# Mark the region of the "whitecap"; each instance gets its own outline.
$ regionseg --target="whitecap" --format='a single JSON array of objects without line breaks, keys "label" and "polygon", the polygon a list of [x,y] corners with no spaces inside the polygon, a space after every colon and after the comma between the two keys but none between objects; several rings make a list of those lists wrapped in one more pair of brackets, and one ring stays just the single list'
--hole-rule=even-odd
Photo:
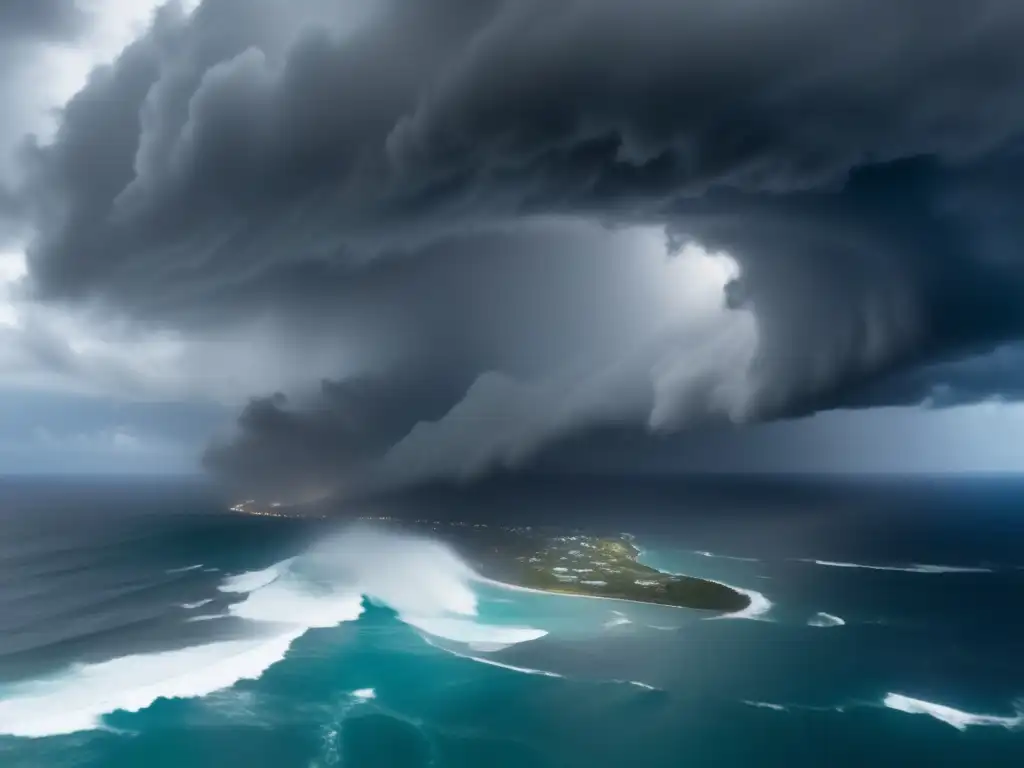
[{"label": "whitecap", "polygon": [[948,706],[912,698],[898,693],[888,693],[883,701],[884,706],[892,709],[911,714],[925,714],[948,724],[962,731],[972,725],[985,726],[998,726],[1008,729],[1018,728],[1024,725],[1024,715],[1018,714],[1012,717],[1006,716],[983,715],[964,712]]},{"label": "whitecap", "polygon": [[750,602],[747,607],[738,611],[710,618],[714,619],[732,619],[765,620],[763,617],[771,610],[773,604],[766,596],[759,592],[715,581],[719,584],[746,596]]},{"label": "whitecap", "polygon": [[288,568],[295,558],[289,558],[262,570],[246,572],[230,576],[217,588],[221,591],[228,593],[249,593],[271,584]]},{"label": "whitecap", "polygon": [[768,709],[776,711],[788,711],[786,706],[769,702],[749,700],[743,700],[743,703],[751,707]]},{"label": "whitecap", "polygon": [[921,564],[897,565],[885,565],[863,564],[833,561],[827,561],[812,559],[802,559],[798,561],[827,567],[848,568],[930,574],[957,573],[992,573],[992,568]]},{"label": "whitecap", "polygon": [[212,602],[212,599],[206,599],[195,602],[189,603],[183,603],[180,607],[184,609],[189,610],[195,609],[203,606]]},{"label": "whitecap", "polygon": [[632,623],[630,619],[622,613],[618,611],[612,611],[613,617],[604,623],[604,627],[609,628]]},{"label": "whitecap", "polygon": [[846,623],[842,618],[823,612],[819,612],[808,620],[808,625],[814,627],[833,627],[846,625]]},{"label": "whitecap", "polygon": [[455,642],[463,643],[478,651],[497,651],[519,643],[535,640],[548,634],[545,630],[528,627],[479,624],[472,620],[440,617],[403,616],[402,621],[430,635]]},{"label": "whitecap", "polygon": [[553,672],[516,666],[496,661],[492,659],[465,655],[463,657],[477,662],[521,673],[532,675],[536,675],[554,678],[564,678],[564,676]]},{"label": "whitecap", "polygon": [[195,564],[193,565],[165,570],[165,574],[174,574],[183,573],[203,568],[203,564]]},{"label": "whitecap", "polygon": [[278,577],[267,585],[251,591],[243,601],[232,604],[228,609],[230,615],[252,621],[290,624],[300,626],[305,629],[332,627],[344,622],[357,620],[363,611],[362,596],[358,590],[350,588],[320,589],[297,576],[286,574]]},{"label": "whitecap", "polygon": [[365,688],[352,691],[351,695],[358,700],[366,701],[371,700],[376,698],[376,693],[374,688]]},{"label": "whitecap", "polygon": [[692,551],[696,554],[708,558],[721,559],[744,562],[759,562],[758,558],[754,558],[717,554],[707,551]]},{"label": "whitecap", "polygon": [[0,700],[0,734],[34,738],[85,731],[103,727],[102,716],[118,711],[138,712],[160,699],[200,697],[231,686],[241,680],[259,678],[268,667],[284,658],[290,644],[302,633],[296,631],[267,637],[214,643],[171,651],[126,656],[95,664],[76,665],[55,677],[8,686]]},{"label": "whitecap", "polygon": [[218,614],[207,614],[189,617],[186,621],[191,623],[208,621],[223,618],[228,618],[229,614],[220,613]]}]

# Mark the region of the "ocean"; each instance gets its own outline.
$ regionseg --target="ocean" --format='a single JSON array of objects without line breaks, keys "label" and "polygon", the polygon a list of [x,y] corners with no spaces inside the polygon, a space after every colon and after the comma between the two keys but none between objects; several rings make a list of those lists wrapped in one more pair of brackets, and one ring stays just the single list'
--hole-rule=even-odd
[{"label": "ocean", "polygon": [[492,525],[543,523],[632,532],[649,566],[724,582],[753,596],[750,609],[718,618],[683,609],[526,592],[477,581],[470,566],[442,544],[377,525],[234,515],[209,487],[191,481],[32,479],[0,481],[0,766],[7,768],[355,767],[360,768],[679,768],[683,766],[1024,766],[1024,481],[1019,479],[733,480],[701,483],[650,478],[575,477],[439,491],[362,505],[351,514],[433,519],[442,533],[453,520]]}]

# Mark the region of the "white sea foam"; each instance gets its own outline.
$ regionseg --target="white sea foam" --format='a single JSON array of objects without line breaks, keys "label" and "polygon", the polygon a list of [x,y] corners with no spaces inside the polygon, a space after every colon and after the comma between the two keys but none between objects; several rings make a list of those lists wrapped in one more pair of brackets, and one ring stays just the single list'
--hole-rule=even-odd
[{"label": "white sea foam", "polygon": [[228,577],[218,588],[221,592],[234,593],[249,593],[268,585],[277,579],[289,566],[295,558],[290,558],[261,570],[246,572]]},{"label": "white sea foam", "polygon": [[199,569],[203,567],[203,564],[195,564],[193,565],[165,570],[165,574],[175,574],[187,572]]},{"label": "white sea foam", "polygon": [[757,708],[763,708],[778,711],[787,711],[786,706],[769,702],[747,700],[743,700],[744,704]]},{"label": "white sea foam", "polygon": [[189,603],[183,603],[180,607],[184,609],[189,610],[195,609],[203,606],[212,602],[212,599],[206,599],[195,602]]},{"label": "white sea foam", "polygon": [[759,592],[716,581],[718,583],[746,596],[749,600],[748,606],[742,610],[714,617],[711,619],[734,619],[765,620],[764,616],[772,609],[773,604],[766,596]]},{"label": "white sea foam", "polygon": [[266,586],[252,591],[244,600],[229,606],[229,613],[236,617],[258,622],[268,622],[301,626],[305,629],[331,627],[344,622],[356,620],[362,613],[362,598],[358,590],[346,589],[317,591],[308,587],[306,583],[294,577],[282,576]]},{"label": "white sea foam", "polygon": [[758,558],[753,558],[725,555],[717,554],[706,551],[694,551],[694,554],[709,558],[730,560],[744,562],[759,562]]},{"label": "white sea foam", "polygon": [[332,626],[357,619],[362,612],[362,597],[395,610],[402,621],[432,636],[464,644],[481,651],[494,651],[541,637],[548,633],[531,627],[487,625],[477,621],[477,597],[470,585],[475,573],[448,547],[435,541],[364,528],[356,528],[318,543],[304,554],[257,572],[231,577],[221,589],[248,593],[247,597],[229,608],[231,615],[252,621],[294,624],[307,628]]},{"label": "white sea foam", "polygon": [[376,695],[375,689],[371,688],[366,688],[353,691],[351,695],[356,699],[364,701],[375,699]]},{"label": "white sea foam", "polygon": [[609,628],[632,623],[630,619],[621,612],[612,610],[613,617],[604,623],[604,627]]},{"label": "white sea foam", "polygon": [[522,667],[507,664],[490,659],[466,655],[462,657],[481,663],[525,674],[536,675],[554,678],[564,678],[564,676],[553,672]]},{"label": "white sea foam", "polygon": [[403,616],[402,621],[432,636],[468,645],[475,650],[486,651],[496,651],[518,643],[534,640],[549,634],[544,630],[520,626],[505,626],[480,624],[468,619],[439,617]]},{"label": "white sea foam", "polygon": [[945,705],[912,698],[901,694],[888,693],[883,701],[884,706],[892,709],[911,714],[925,714],[944,722],[962,731],[971,726],[998,726],[1008,729],[1020,728],[1024,723],[1024,716],[1020,712],[1015,716],[980,715],[961,711]]},{"label": "white sea foam", "polygon": [[992,568],[920,564],[898,565],[883,565],[861,564],[811,559],[803,559],[799,561],[829,567],[865,569],[883,571],[890,571],[929,574],[958,573],[992,573]]},{"label": "white sea foam", "polygon": [[823,612],[819,612],[808,620],[808,625],[815,627],[833,627],[842,626],[846,623],[842,618]]},{"label": "white sea foam", "polygon": [[117,711],[137,712],[161,698],[187,698],[203,696],[232,685],[241,680],[258,678],[269,667],[284,657],[289,646],[300,632],[293,632],[253,639],[214,643],[172,651],[128,656],[101,663],[74,666],[56,677],[14,685],[6,689],[0,703],[0,734],[33,738],[70,733],[102,727],[102,716]]},{"label": "white sea foam", "polygon": [[186,621],[191,623],[209,621],[217,619],[229,617],[229,614],[221,613],[216,614],[206,614],[189,617]]}]

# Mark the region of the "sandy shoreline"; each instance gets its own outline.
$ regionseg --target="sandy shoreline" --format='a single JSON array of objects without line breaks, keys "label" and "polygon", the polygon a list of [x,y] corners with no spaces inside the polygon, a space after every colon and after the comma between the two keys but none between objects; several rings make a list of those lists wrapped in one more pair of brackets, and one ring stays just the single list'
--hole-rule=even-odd
[{"label": "sandy shoreline", "polygon": [[[698,611],[705,613],[721,614],[722,617],[736,615],[750,609],[750,605],[738,612],[724,614],[720,611],[702,608],[682,606],[616,597],[552,591],[533,588],[502,582],[479,575],[474,579],[481,583],[507,590],[570,598],[576,598],[602,600],[631,603],[642,605],[666,608]],[[728,587],[738,592],[742,591],[732,587]],[[753,605],[753,598],[750,604]]]}]

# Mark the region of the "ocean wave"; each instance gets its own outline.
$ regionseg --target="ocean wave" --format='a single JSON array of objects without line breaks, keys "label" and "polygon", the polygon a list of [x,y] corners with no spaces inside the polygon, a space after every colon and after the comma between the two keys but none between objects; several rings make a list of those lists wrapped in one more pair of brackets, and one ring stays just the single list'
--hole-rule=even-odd
[{"label": "ocean wave", "polygon": [[757,591],[743,588],[721,582],[714,582],[747,596],[750,602],[746,608],[735,612],[713,617],[710,619],[729,619],[766,620],[765,615],[773,608],[773,603],[763,594]]},{"label": "ocean wave", "polygon": [[284,572],[295,558],[289,558],[261,570],[245,572],[230,576],[217,588],[221,591],[228,593],[249,593],[271,584]]},{"label": "ocean wave", "polygon": [[888,693],[882,702],[885,707],[909,714],[925,714],[950,725],[962,731],[971,726],[997,726],[1009,729],[1016,729],[1024,726],[1024,714],[1019,713],[1015,716],[999,716],[968,713],[948,706],[895,693]]},{"label": "ocean wave", "polygon": [[492,652],[504,649],[516,644],[534,640],[549,634],[544,630],[528,627],[479,624],[473,620],[439,617],[405,616],[400,618],[407,624],[435,637],[464,644],[477,651]]},{"label": "ocean wave", "polygon": [[918,564],[900,565],[884,565],[862,564],[811,559],[801,559],[798,561],[829,567],[864,569],[883,571],[890,571],[929,574],[958,573],[991,573],[994,569],[983,567],[952,566],[942,565]]},{"label": "ocean wave", "polygon": [[823,612],[819,612],[808,620],[808,625],[814,627],[835,627],[847,624],[842,618]]},{"label": "ocean wave", "polygon": [[203,606],[212,602],[212,598],[208,599],[205,599],[194,602],[181,604],[180,607],[184,609],[189,610],[195,609]]},{"label": "ocean wave", "polygon": [[327,627],[358,619],[362,612],[363,597],[393,609],[400,620],[426,634],[465,645],[477,651],[491,652],[547,635],[546,631],[530,627],[483,624],[477,619],[477,597],[471,586],[475,572],[448,547],[432,540],[363,528],[356,528],[322,541],[301,555],[262,570],[230,577],[219,589],[231,592],[247,592],[245,599],[228,607],[230,614],[249,621],[293,624],[306,628]]},{"label": "ocean wave", "polygon": [[627,624],[631,624],[632,622],[626,615],[619,611],[612,610],[613,617],[604,623],[604,628],[610,628]]},{"label": "ocean wave", "polygon": [[754,558],[717,554],[706,551],[700,551],[694,550],[693,553],[707,558],[721,559],[744,562],[760,562],[759,558]]},{"label": "ocean wave", "polygon": [[188,566],[170,569],[165,571],[166,574],[174,574],[183,573],[203,568],[203,563]]},{"label": "ocean wave", "polygon": [[497,661],[493,659],[466,655],[456,654],[468,659],[484,664],[524,674],[543,676],[553,678],[564,679],[564,675],[549,671],[516,666]]},{"label": "ocean wave", "polygon": [[788,710],[786,706],[769,702],[749,700],[743,700],[742,703],[749,706],[757,708],[761,708],[784,712]]},{"label": "ocean wave", "polygon": [[375,699],[376,695],[375,689],[371,688],[365,688],[352,691],[351,695],[356,699],[364,701]]},{"label": "ocean wave", "polygon": [[[477,596],[471,586],[475,573],[448,547],[431,540],[355,528],[316,544],[304,553],[259,570],[227,576],[218,588],[220,592],[242,596],[223,613],[190,617],[189,621],[206,621],[230,616],[277,630],[258,639],[211,643],[167,652],[122,657],[98,664],[73,667],[57,678],[20,683],[6,689],[0,701],[0,733],[21,736],[47,736],[102,727],[102,716],[117,711],[137,712],[160,698],[200,697],[228,687],[240,680],[258,678],[269,666],[283,658],[292,643],[310,629],[329,627],[360,618],[364,598],[392,608],[401,620],[420,631],[483,651],[494,650],[541,637],[547,632],[529,627],[488,625],[477,622]],[[191,610],[211,601],[207,600],[182,605]]]},{"label": "ocean wave", "polygon": [[272,665],[284,658],[291,643],[302,633],[295,631],[261,638],[213,643],[171,651],[127,656],[100,663],[73,666],[56,677],[8,686],[0,703],[0,734],[34,738],[73,733],[103,727],[102,717],[115,711],[137,712],[162,699],[201,697],[229,687],[242,680],[258,678]]}]

